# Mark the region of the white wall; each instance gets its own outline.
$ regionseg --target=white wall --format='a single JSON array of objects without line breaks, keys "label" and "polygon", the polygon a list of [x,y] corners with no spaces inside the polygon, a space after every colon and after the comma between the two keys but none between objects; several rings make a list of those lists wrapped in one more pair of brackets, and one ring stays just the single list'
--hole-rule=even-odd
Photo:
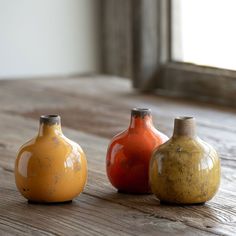
[{"label": "white wall", "polygon": [[99,27],[98,0],[0,0],[0,78],[13,78],[45,76],[60,76],[90,72],[96,72],[99,68]]}]

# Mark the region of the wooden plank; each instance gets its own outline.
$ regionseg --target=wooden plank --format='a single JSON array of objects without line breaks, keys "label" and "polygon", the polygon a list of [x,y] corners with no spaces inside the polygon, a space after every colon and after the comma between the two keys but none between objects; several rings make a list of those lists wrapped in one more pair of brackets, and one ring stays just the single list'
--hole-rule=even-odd
[{"label": "wooden plank", "polygon": [[102,52],[104,56],[103,59],[103,72],[106,73],[132,78],[134,87],[143,90],[156,88],[157,80],[161,64],[170,59],[170,0],[151,0],[147,1],[143,0],[128,0],[124,1],[106,0],[102,2],[102,6],[101,17],[102,15],[103,43]]},{"label": "wooden plank", "polygon": [[[18,227],[13,229],[20,235],[20,230],[29,229],[29,233],[37,231],[47,234],[67,235],[71,235],[75,233],[79,233],[85,235],[98,235],[100,231],[104,235],[134,235],[141,234],[156,235],[158,232],[161,236],[165,233],[180,235],[184,235],[186,231],[190,231],[195,235],[203,235],[203,231],[193,228],[191,228],[182,223],[176,222],[150,215],[132,207],[123,205],[116,202],[93,195],[88,184],[84,193],[71,204],[58,205],[54,206],[42,205],[28,205],[25,200],[21,197],[17,191],[14,183],[13,170],[15,150],[24,137],[29,135],[32,136],[35,131],[33,128],[35,121],[26,121],[20,117],[15,117],[9,116],[4,118],[8,120],[12,127],[8,126],[8,131],[10,135],[15,129],[15,136],[5,135],[6,142],[2,138],[0,143],[6,143],[11,142],[13,145],[8,149],[6,144],[2,153],[0,177],[2,180],[0,184],[0,197],[5,200],[0,203],[0,224],[6,224],[10,225],[13,221]],[[92,138],[86,134],[80,133],[70,130],[77,138],[79,136],[83,144],[87,144],[85,149],[87,149],[89,166],[89,182],[94,184],[90,185],[93,189],[102,174],[103,182],[111,188],[105,179],[103,162],[101,162],[101,155],[98,159],[95,155],[100,149],[104,152],[104,145],[99,138]],[[20,124],[18,131],[13,127],[16,122]],[[98,143],[93,148],[89,148],[89,143]],[[20,129],[24,130],[24,134],[20,133]],[[5,230],[0,227],[0,231]],[[0,119],[3,120],[3,115]]]},{"label": "wooden plank", "polygon": [[[0,214],[0,224],[8,224],[9,226],[14,223],[14,231],[21,235],[22,231],[26,233],[31,233],[38,232],[44,235],[127,235],[138,235],[136,233],[152,235],[168,233],[176,233],[176,235],[182,235],[186,230],[190,230],[190,228],[182,224],[178,224],[164,219],[159,219],[131,208],[123,206],[87,195],[88,194],[83,194],[70,204],[56,205],[35,205],[29,204],[22,199],[16,191],[12,190],[3,190],[1,187],[1,196],[5,198],[0,204],[1,211]],[[195,235],[204,235],[198,230],[192,230]],[[0,232],[4,233],[2,228],[0,228]]]},{"label": "wooden plank", "polygon": [[[97,81],[96,90],[92,89],[86,94],[83,82],[77,80],[77,84],[71,81],[64,81],[55,87],[53,81],[46,83],[34,82],[38,89],[44,91],[44,96],[42,100],[40,99],[41,93],[37,96],[31,98],[33,106],[19,100],[19,104],[15,104],[16,108],[10,108],[16,110],[21,103],[28,105],[20,111],[16,113],[21,113],[25,116],[29,117],[38,118],[40,114],[47,113],[60,113],[63,117],[63,124],[74,129],[79,129],[85,132],[99,135],[103,137],[111,138],[115,134],[126,128],[129,122],[129,109],[137,105],[142,106],[149,107],[153,110],[154,122],[159,129],[170,136],[173,125],[173,118],[178,115],[196,116],[198,124],[198,132],[201,137],[217,148],[223,159],[227,160],[229,164],[235,165],[233,156],[228,154],[234,150],[235,139],[234,134],[236,130],[234,126],[236,116],[234,111],[230,110],[226,112],[224,108],[219,108],[215,109],[206,105],[190,103],[186,103],[146,95],[130,96],[130,89],[126,81],[119,83],[115,79],[114,84],[115,88],[122,87],[122,93],[112,88],[109,92],[109,87],[106,80],[102,79]],[[91,87],[93,82],[84,81]],[[220,138],[224,136],[224,142],[219,142]],[[78,95],[77,87],[82,88]],[[85,117],[93,117],[93,119],[88,119]],[[113,88],[113,83],[112,81],[110,87]],[[58,101],[58,97],[64,98]],[[107,101],[111,101],[112,107]],[[96,104],[103,104],[103,106],[99,106]],[[11,92],[16,93],[20,88],[16,91]],[[112,100],[108,98],[112,96]],[[105,128],[109,125],[109,129]],[[21,97],[21,94],[16,95]],[[68,101],[71,99],[70,104]]]},{"label": "wooden plank", "polygon": [[[106,146],[107,146],[108,140],[72,130],[64,129],[74,140],[80,140],[81,145],[86,150],[89,163],[89,178],[88,185],[85,191],[86,194],[114,203],[138,210],[152,217],[181,222],[186,226],[190,226],[198,229],[217,234],[225,233],[232,236],[235,226],[235,220],[236,214],[234,210],[230,211],[229,207],[236,207],[236,202],[233,197],[228,197],[229,194],[221,191],[218,198],[204,206],[199,207],[181,207],[177,208],[172,206],[164,206],[160,205],[153,195],[145,196],[137,196],[118,194],[116,192],[109,184],[105,175],[105,167],[104,163]],[[9,125],[7,128],[10,135],[14,129],[18,135],[11,136],[6,135],[4,138],[12,143],[16,144],[9,149],[5,149],[5,153],[11,152],[11,154],[7,154],[8,163],[2,159],[0,163],[4,168],[12,171],[14,158],[12,149],[16,149],[18,144],[23,138],[22,132],[15,130],[14,126],[12,125],[11,130]],[[10,124],[15,124],[17,122],[11,122],[15,119],[20,125],[21,129],[24,128],[24,135],[29,137],[33,135],[35,131],[33,127],[36,122],[28,120],[26,121],[20,117],[14,117],[3,115],[0,120],[8,120]],[[236,176],[227,170],[228,177],[230,177],[232,181],[236,181]],[[232,187],[227,188],[227,184],[224,189],[225,189],[232,194]],[[0,127],[3,132],[5,132],[4,127]],[[7,142],[1,139],[1,143],[5,143]],[[225,178],[223,175],[223,183],[225,182]],[[204,219],[204,224],[201,220]],[[224,205],[221,204],[223,200]],[[224,226],[226,222],[228,225]]]},{"label": "wooden plank", "polygon": [[[201,108],[201,105],[175,102],[171,100],[165,100],[151,96],[140,96],[130,97],[128,94],[127,86],[121,86],[125,93],[119,93],[113,89],[109,94],[107,86],[99,87],[99,84],[106,84],[106,80],[101,80],[97,82],[99,91],[104,91],[104,87],[107,89],[103,96],[101,93],[95,94],[93,89],[87,96],[84,94],[78,94],[79,98],[76,98],[77,90],[73,92],[73,88],[82,87],[81,91],[85,91],[81,82],[75,80],[78,86],[73,82],[62,81],[61,86],[56,86],[55,90],[50,89],[55,86],[52,80],[48,86],[39,87],[43,83],[34,82],[40,93],[30,99],[34,105],[27,103],[28,98],[23,96],[23,93],[19,93],[23,87],[16,86],[15,90],[8,92],[8,94],[15,93],[17,97],[21,97],[24,99],[19,99],[14,102],[12,101],[4,100],[5,96],[4,91],[9,91],[6,87],[1,91],[3,104],[10,109],[15,110],[21,108],[21,112],[27,109],[34,111],[25,114],[35,118],[40,114],[46,112],[53,112],[57,111],[61,112],[64,118],[65,125],[75,129],[80,129],[90,133],[94,133],[109,138],[114,134],[126,127],[129,121],[129,109],[136,104],[144,106],[148,106],[153,109],[154,117],[154,121],[158,126],[159,129],[170,135],[173,123],[173,119],[176,114],[181,115],[193,115],[197,118],[199,126],[199,133],[201,137],[215,146],[220,152],[222,157],[227,160],[232,164],[233,159],[230,154],[234,148],[234,134],[235,130],[234,126],[235,112],[224,112],[224,109],[215,110],[206,106]],[[113,106],[106,103],[110,96],[113,96]],[[72,92],[68,93],[62,92],[62,87],[71,89]],[[119,87],[125,83],[114,83],[115,87]],[[70,108],[66,109],[64,107],[68,107],[68,102],[71,98]],[[96,102],[100,104],[105,104],[101,108],[97,106]],[[45,92],[42,100],[41,98],[41,90]],[[224,137],[225,142],[219,142],[220,138]],[[93,119],[86,119],[87,115],[95,118]],[[110,129],[104,129],[108,123]],[[57,110],[50,108],[52,107],[58,107]],[[93,83],[85,81],[90,85]],[[56,99],[63,96],[63,99]],[[28,92],[24,90],[26,96]],[[12,108],[9,106],[16,104]],[[109,86],[112,88],[113,83]],[[119,110],[118,114],[115,109]],[[36,112],[34,109],[36,106]]]},{"label": "wooden plank", "polygon": [[[120,93],[113,89],[109,92],[109,86],[101,86],[101,84],[106,84],[106,80],[102,79],[97,81],[97,91],[105,91],[104,94],[100,93],[94,94],[94,90],[87,94],[83,94],[84,89],[84,82],[78,81],[62,81],[55,87],[54,82],[46,83],[35,81],[34,84],[30,85],[28,91],[24,88],[24,93],[20,92],[23,88],[22,86],[14,86],[11,92],[6,87],[1,90],[1,108],[10,110],[14,110],[18,113],[23,113],[27,116],[36,118],[41,114],[45,112],[54,112],[59,111],[63,116],[63,120],[67,126],[76,129],[80,129],[86,132],[98,134],[104,137],[109,137],[125,128],[129,121],[129,109],[136,105],[147,106],[153,109],[154,117],[154,122],[158,128],[170,136],[173,123],[173,118],[177,115],[192,115],[197,118],[198,124],[199,135],[207,141],[214,145],[225,159],[231,162],[233,158],[229,154],[234,146],[234,132],[236,131],[234,127],[235,112],[232,110],[225,112],[225,109],[216,109],[205,106],[203,107],[199,104],[178,102],[161,98],[157,98],[152,96],[140,95],[131,97],[127,88],[128,83],[116,83],[111,82],[110,87],[121,87],[124,92]],[[4,99],[7,95],[13,93],[22,98],[14,101]],[[35,86],[40,92],[33,95],[29,101],[28,96],[30,96],[30,88],[34,89]],[[107,103],[109,96],[113,96],[112,106]],[[63,87],[68,89],[72,92],[63,92]],[[81,92],[77,95],[77,87],[81,87]],[[86,78],[86,83],[92,87],[92,79],[89,83]],[[224,137],[224,142],[219,142],[220,137]],[[110,129],[104,129],[108,123]],[[94,119],[87,119],[86,116],[90,116]],[[41,100],[42,95],[41,91],[44,91],[44,95]],[[97,103],[105,105],[98,107]],[[44,86],[40,86],[44,83]]]},{"label": "wooden plank", "polygon": [[102,72],[107,74],[111,74],[130,78],[132,75],[132,53],[131,55],[132,47],[132,22],[131,13],[132,9],[131,0],[118,0],[120,1],[112,0],[103,0],[101,9],[102,27]]},{"label": "wooden plank", "polygon": [[206,101],[218,104],[229,105],[232,107],[235,107],[235,103],[236,77],[236,72],[228,70],[220,69],[204,66],[199,66],[192,64],[183,63],[177,62],[171,62],[164,65],[161,69],[160,82],[158,88],[164,90],[165,94],[169,94],[173,96],[182,97],[203,101]]},{"label": "wooden plank", "polygon": [[[91,201],[106,202],[108,208],[113,209],[113,203],[120,218],[122,213],[118,210],[120,206],[124,212],[131,209],[142,215],[134,224],[144,223],[145,227],[137,230],[150,230],[150,234],[159,229],[161,233],[165,233],[165,224],[170,226],[167,231],[188,235],[189,229],[193,233],[234,235],[236,218],[236,186],[231,183],[236,182],[236,176],[234,172],[236,156],[235,144],[236,140],[234,127],[236,115],[234,110],[213,107],[181,101],[175,101],[153,96],[133,94],[130,89],[128,81],[117,79],[98,77],[96,81],[96,89],[93,85],[95,79],[62,79],[56,82],[52,80],[18,81],[0,82],[0,132],[5,135],[0,135],[0,149],[2,154],[0,160],[0,173],[4,181],[0,181],[1,198],[12,197],[10,205],[18,198],[20,206],[23,201],[15,191],[13,176],[13,168],[16,150],[22,143],[36,134],[38,126],[38,116],[45,112],[60,112],[63,116],[64,131],[67,136],[80,143],[87,153],[89,165],[89,180],[84,195],[86,200],[89,195]],[[222,156],[222,182],[220,191],[215,198],[204,206],[177,207],[160,205],[153,195],[143,196],[138,196],[118,194],[111,186],[105,175],[105,161],[106,150],[110,137],[115,133],[127,127],[129,120],[129,108],[139,105],[152,108],[155,120],[158,127],[170,136],[172,128],[174,116],[185,114],[198,116],[199,133],[202,138],[215,146]],[[28,234],[37,229],[35,223],[25,228]],[[132,231],[125,231],[126,234],[135,234],[135,226],[133,225]],[[1,224],[7,229],[6,221],[0,220]],[[11,234],[19,229],[9,229]],[[131,213],[128,218],[133,222],[133,217]],[[32,211],[32,214],[39,214],[38,211]],[[97,205],[90,209],[98,209]],[[16,219],[20,218],[20,210]],[[101,228],[106,227],[102,222]],[[73,222],[71,231],[75,227]],[[74,211],[70,210],[73,217]],[[117,220],[112,217],[112,222]],[[152,224],[156,225],[149,229]],[[10,220],[9,225],[14,221]],[[40,230],[44,229],[43,225]]]},{"label": "wooden plank", "polygon": [[155,89],[156,79],[159,72],[161,61],[161,53],[162,47],[160,43],[161,41],[161,9],[160,0],[151,0],[147,1],[143,0],[136,0],[131,2],[134,4],[132,5],[133,11],[132,19],[133,35],[132,40],[133,46],[132,50],[133,66],[133,87],[145,90],[148,89]]}]

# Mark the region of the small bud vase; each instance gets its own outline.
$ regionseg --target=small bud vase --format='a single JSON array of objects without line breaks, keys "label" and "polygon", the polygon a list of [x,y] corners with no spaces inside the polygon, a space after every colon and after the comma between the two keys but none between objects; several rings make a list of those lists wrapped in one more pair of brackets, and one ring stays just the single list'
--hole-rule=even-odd
[{"label": "small bud vase", "polygon": [[21,147],[18,153],[15,164],[15,179],[17,188],[22,195],[31,202],[48,203],[56,203],[70,201],[82,192],[85,186],[87,177],[87,164],[85,154],[79,145],[64,136],[61,129],[60,116],[56,115],[40,116],[40,125],[38,135]]},{"label": "small bud vase", "polygon": [[217,153],[214,148],[207,143],[201,140],[196,134],[196,128],[195,119],[192,117],[179,117],[175,119],[173,136],[169,141],[159,147],[153,154],[150,165],[150,184],[153,192],[160,201],[163,202],[178,204],[193,204],[204,203],[212,198],[216,193],[219,187],[220,181],[220,160]]},{"label": "small bud vase", "polygon": [[150,160],[153,150],[163,143],[169,138],[154,128],[152,121],[151,110],[149,109],[134,108],[131,112],[131,119],[130,124],[128,129],[117,135],[112,139],[109,146],[107,151],[106,164],[107,175],[112,185],[121,192],[128,193],[141,194],[150,193],[150,189],[148,177],[149,165]]}]

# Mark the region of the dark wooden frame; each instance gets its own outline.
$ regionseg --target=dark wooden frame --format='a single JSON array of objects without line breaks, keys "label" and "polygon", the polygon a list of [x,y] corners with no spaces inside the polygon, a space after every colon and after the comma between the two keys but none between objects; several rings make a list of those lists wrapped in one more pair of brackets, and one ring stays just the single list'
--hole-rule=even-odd
[{"label": "dark wooden frame", "polygon": [[[171,0],[103,0],[105,5],[109,4],[115,9],[125,3],[126,7],[125,16],[121,9],[119,13],[121,21],[115,19],[111,20],[112,16],[110,12],[111,8],[106,11],[104,15],[107,16],[106,23],[109,15],[109,27],[105,27],[106,37],[113,35],[117,36],[112,43],[122,42],[116,50],[109,48],[105,43],[106,52],[104,61],[111,62],[114,57],[119,61],[122,66],[117,67],[117,64],[112,63],[112,66],[116,68],[118,73],[113,70],[110,70],[111,66],[106,66],[103,68],[105,72],[122,76],[131,77],[133,82],[133,87],[141,91],[156,91],[172,95],[197,99],[236,106],[235,100],[236,96],[236,72],[227,70],[184,63],[175,62],[171,60]],[[114,31],[115,25],[119,31]]]}]

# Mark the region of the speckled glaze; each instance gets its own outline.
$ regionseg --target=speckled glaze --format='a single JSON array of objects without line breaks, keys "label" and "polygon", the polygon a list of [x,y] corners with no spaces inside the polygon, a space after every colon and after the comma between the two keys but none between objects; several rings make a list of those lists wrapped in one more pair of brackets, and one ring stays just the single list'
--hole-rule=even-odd
[{"label": "speckled glaze", "polygon": [[84,152],[78,144],[70,140],[63,135],[61,130],[60,117],[56,115],[40,116],[40,126],[38,135],[21,147],[18,153],[15,164],[15,177],[16,185],[21,194],[27,199],[33,202],[52,203],[63,202],[70,201],[83,191],[86,183],[87,175],[87,164]]},{"label": "speckled glaze", "polygon": [[175,125],[173,137],[166,143],[160,146],[158,150],[154,151],[150,164],[150,184],[153,192],[161,202],[166,202],[178,204],[192,204],[203,203],[211,199],[216,193],[219,187],[220,181],[220,160],[216,151],[208,144],[196,136],[195,127],[195,119],[191,117],[180,117],[175,119]]},{"label": "speckled glaze", "polygon": [[107,175],[112,185],[116,188],[121,192],[130,193],[140,193],[138,194],[150,193],[150,188],[148,178],[149,164],[152,152],[157,147],[168,139],[165,135],[156,130],[154,126],[153,127],[151,112],[149,109],[142,109],[136,108],[131,111],[131,120],[129,128],[121,133],[117,135],[112,139],[107,151],[106,166],[107,171]]}]

